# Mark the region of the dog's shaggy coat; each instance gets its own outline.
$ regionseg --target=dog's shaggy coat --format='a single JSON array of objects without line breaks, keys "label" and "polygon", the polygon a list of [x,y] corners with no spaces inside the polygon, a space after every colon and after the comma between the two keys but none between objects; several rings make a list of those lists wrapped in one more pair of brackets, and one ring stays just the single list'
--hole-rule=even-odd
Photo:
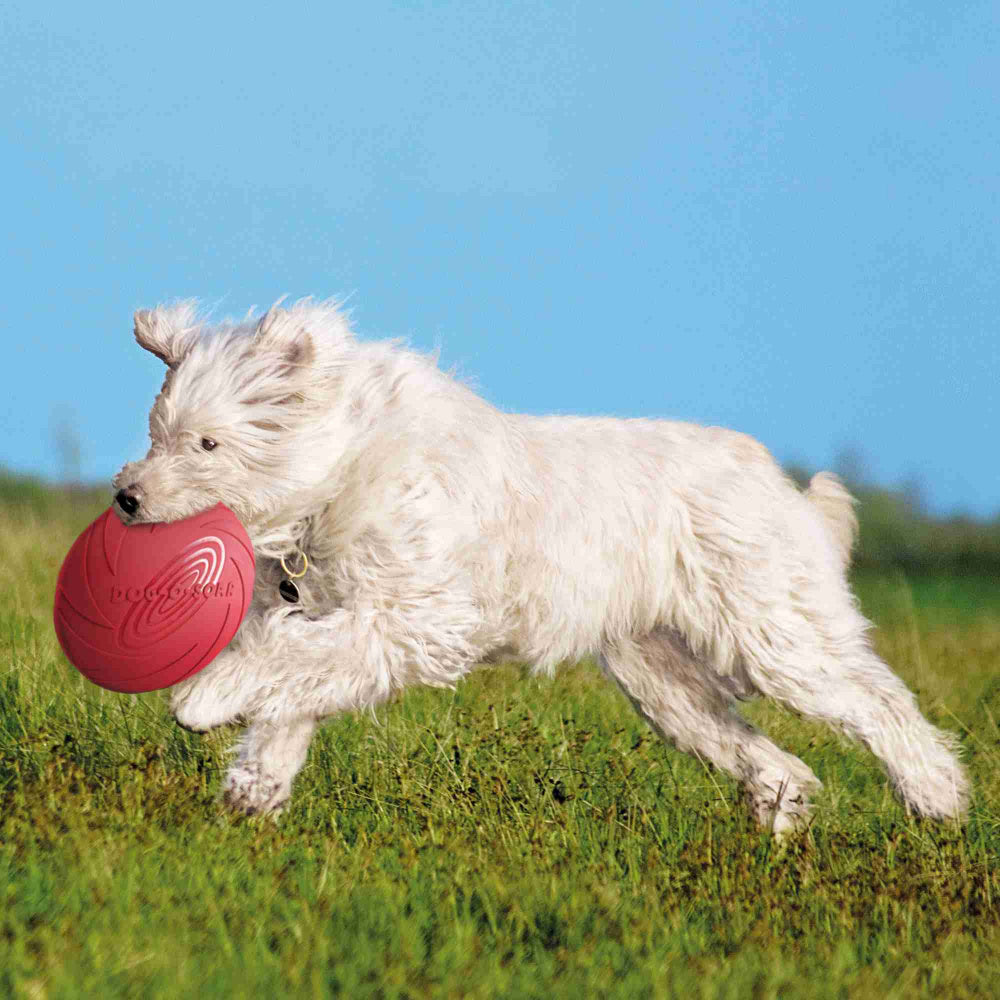
[{"label": "dog's shaggy coat", "polygon": [[[758,822],[783,833],[808,816],[808,794],[820,784],[809,768],[745,722],[734,709],[735,700],[761,694],[840,727],[880,757],[907,806],[929,817],[961,816],[968,789],[950,738],[923,719],[910,692],[875,654],[845,576],[856,527],[851,497],[833,475],[820,473],[803,494],[757,441],[733,431],[665,421],[520,416],[501,413],[427,359],[391,343],[358,342],[334,304],[307,301],[242,322],[207,325],[189,303],[135,315],[135,339],[167,363],[167,378],[150,414],[151,449],[144,460],[126,465],[115,479],[123,521],[170,521],[223,501],[244,521],[259,557],[254,601],[234,641],[210,666],[174,690],[171,709],[182,726],[201,731],[241,718],[249,724],[223,789],[228,804],[249,814],[275,809],[287,799],[317,722],[345,710],[373,707],[411,683],[452,686],[477,664],[509,655],[546,670],[591,652],[662,737],[740,780]],[[310,562],[294,606],[279,596],[280,559],[299,567],[304,552]]]}]

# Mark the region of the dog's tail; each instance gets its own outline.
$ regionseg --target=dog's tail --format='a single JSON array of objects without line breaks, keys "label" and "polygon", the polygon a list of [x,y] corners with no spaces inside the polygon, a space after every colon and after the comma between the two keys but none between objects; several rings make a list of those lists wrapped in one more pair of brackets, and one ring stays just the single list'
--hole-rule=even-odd
[{"label": "dog's tail", "polygon": [[805,495],[822,516],[832,538],[844,569],[849,566],[851,553],[858,536],[858,521],[854,509],[856,501],[837,476],[829,472],[820,472],[813,476]]}]

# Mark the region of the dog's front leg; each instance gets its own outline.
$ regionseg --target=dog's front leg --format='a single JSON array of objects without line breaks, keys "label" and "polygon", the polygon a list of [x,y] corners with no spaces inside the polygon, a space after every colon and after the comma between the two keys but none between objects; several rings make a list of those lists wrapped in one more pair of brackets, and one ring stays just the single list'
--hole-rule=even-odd
[{"label": "dog's front leg", "polygon": [[252,815],[278,810],[290,796],[293,779],[305,762],[309,744],[316,725],[316,720],[304,716],[279,722],[259,721],[250,725],[241,741],[236,760],[227,773],[223,787],[223,800],[234,811]]},{"label": "dog's front leg", "polygon": [[243,694],[239,711],[251,721],[235,761],[224,782],[224,800],[235,810],[254,814],[277,808],[287,797],[295,774],[304,763],[309,739],[318,720],[349,710],[374,707],[412,681],[452,684],[477,658],[465,637],[473,621],[456,615],[452,605],[432,615],[426,605],[417,605],[419,616],[398,605],[390,609],[339,610],[316,620],[297,615],[253,621],[242,638],[242,651],[252,667],[243,666],[249,687]]},{"label": "dog's front leg", "polygon": [[203,733],[236,720],[243,713],[255,684],[247,675],[247,660],[238,648],[227,647],[207,669],[175,686],[171,691],[170,710],[178,724],[189,731]]},{"label": "dog's front leg", "polygon": [[268,626],[266,609],[252,605],[250,611],[233,640],[208,666],[192,677],[173,687],[170,698],[170,710],[178,724],[189,731],[202,733],[237,720],[252,703],[266,681],[267,665],[257,653],[262,637],[268,634],[273,626]]}]

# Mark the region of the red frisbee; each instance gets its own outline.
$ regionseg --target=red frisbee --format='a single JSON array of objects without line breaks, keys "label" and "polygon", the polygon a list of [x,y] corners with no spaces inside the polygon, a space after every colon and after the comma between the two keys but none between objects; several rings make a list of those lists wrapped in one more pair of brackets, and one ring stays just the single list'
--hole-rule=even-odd
[{"label": "red frisbee", "polygon": [[73,544],[59,572],[54,605],[55,632],[69,661],[92,682],[111,690],[126,692],[150,691],[171,686],[203,669],[234,637],[251,601],[256,563],[249,537],[234,513],[222,504],[178,522],[125,526],[110,508],[92,523]]}]

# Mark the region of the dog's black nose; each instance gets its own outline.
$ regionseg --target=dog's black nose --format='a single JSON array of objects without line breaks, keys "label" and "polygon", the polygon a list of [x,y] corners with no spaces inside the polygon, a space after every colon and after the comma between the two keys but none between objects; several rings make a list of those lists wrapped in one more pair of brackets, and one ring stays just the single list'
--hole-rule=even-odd
[{"label": "dog's black nose", "polygon": [[139,500],[133,491],[135,486],[131,486],[119,490],[115,496],[115,500],[122,510],[129,515],[133,515],[138,510],[139,504]]}]

